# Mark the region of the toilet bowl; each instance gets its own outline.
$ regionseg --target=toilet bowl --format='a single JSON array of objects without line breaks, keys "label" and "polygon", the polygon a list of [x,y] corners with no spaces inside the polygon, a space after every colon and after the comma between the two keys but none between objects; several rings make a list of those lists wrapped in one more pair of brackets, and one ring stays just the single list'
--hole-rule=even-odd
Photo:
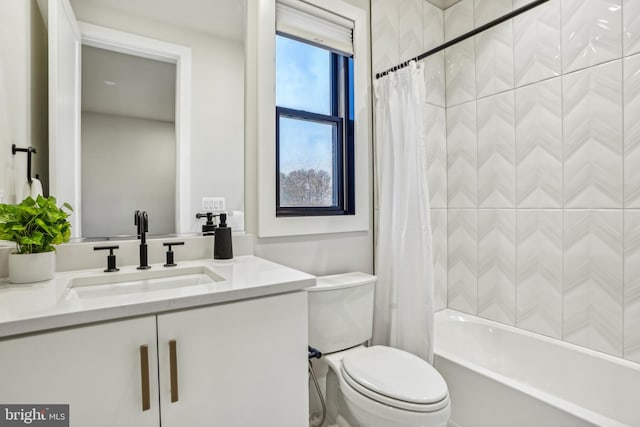
[{"label": "toilet bowl", "polygon": [[340,275],[319,277],[314,288],[309,289],[309,344],[323,352],[328,368],[326,379],[327,425],[346,427],[446,427],[450,414],[450,404],[447,386],[440,374],[427,362],[405,351],[385,346],[366,347],[361,344],[371,337],[373,318],[373,293],[376,277],[361,273],[349,273]]}]

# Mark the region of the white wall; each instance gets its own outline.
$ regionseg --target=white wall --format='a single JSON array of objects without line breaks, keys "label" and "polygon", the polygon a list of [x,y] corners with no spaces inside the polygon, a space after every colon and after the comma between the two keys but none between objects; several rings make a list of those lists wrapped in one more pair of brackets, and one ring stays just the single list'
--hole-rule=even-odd
[{"label": "white wall", "polygon": [[34,146],[38,153],[33,158],[33,175],[40,173],[45,185],[48,172],[47,142],[48,138],[47,101],[47,85],[46,62],[47,48],[46,29],[35,0],[20,1],[0,0],[0,154],[0,190],[3,194],[0,200],[4,202],[14,202],[16,190],[21,191],[23,183],[26,179],[26,154],[22,153],[12,156],[10,151],[12,142],[21,147]]},{"label": "white wall", "polygon": [[95,113],[82,112],[82,228],[84,237],[99,237],[136,234],[132,216],[135,210],[147,211],[149,218],[149,234],[175,234],[175,210],[166,208],[175,206],[175,123]]},{"label": "white wall", "polygon": [[[321,275],[352,271],[373,272],[373,232],[371,224],[367,232],[342,233],[274,238],[256,238],[255,247],[256,255],[317,275]],[[257,21],[260,8],[268,7],[268,0],[248,1],[247,45],[246,100],[245,104],[246,128],[245,175],[247,184],[245,188],[246,224],[247,231],[256,233],[257,199],[257,115],[261,113],[256,109],[257,99],[257,62],[256,35]],[[349,0],[348,2],[364,10],[369,14],[369,2],[365,0]],[[369,171],[369,179],[372,183],[372,167]],[[370,150],[372,141],[367,141]],[[370,123],[370,112],[367,118]]]},{"label": "white wall", "polygon": [[[70,0],[78,20],[190,47],[192,52],[191,195],[192,215],[201,210],[201,198],[209,196],[225,196],[228,210],[244,210],[244,176],[243,172],[244,154],[244,47],[241,43],[214,37],[206,34],[183,29],[103,8],[86,1]],[[193,217],[193,231],[199,231],[201,222]]]}]

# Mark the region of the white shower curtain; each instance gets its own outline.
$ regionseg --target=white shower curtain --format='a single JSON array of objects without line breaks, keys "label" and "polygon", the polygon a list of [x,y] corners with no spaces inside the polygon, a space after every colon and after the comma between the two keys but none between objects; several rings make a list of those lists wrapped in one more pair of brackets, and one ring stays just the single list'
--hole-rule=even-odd
[{"label": "white shower curtain", "polygon": [[412,63],[408,66],[375,81],[376,115],[376,169],[378,219],[376,251],[376,273],[378,277],[376,292],[373,343],[388,345],[408,351],[432,363],[433,359],[433,330],[434,288],[429,198],[427,182],[426,136],[423,113],[425,89],[422,64]]}]

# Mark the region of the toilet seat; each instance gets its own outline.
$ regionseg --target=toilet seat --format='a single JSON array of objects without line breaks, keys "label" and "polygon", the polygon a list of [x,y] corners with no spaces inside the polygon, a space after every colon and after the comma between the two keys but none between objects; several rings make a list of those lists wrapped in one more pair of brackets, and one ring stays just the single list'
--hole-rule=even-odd
[{"label": "toilet seat", "polygon": [[400,409],[416,412],[431,412],[440,410],[448,405],[448,393],[446,384],[438,372],[428,363],[414,355],[404,351],[384,346],[374,346],[346,355],[342,360],[340,371],[346,383],[357,392],[377,402]]}]

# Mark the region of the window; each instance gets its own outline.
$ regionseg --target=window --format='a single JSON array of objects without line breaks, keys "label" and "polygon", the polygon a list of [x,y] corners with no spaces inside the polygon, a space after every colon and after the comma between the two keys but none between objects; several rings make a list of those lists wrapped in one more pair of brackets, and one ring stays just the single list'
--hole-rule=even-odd
[{"label": "window", "polygon": [[304,40],[300,37],[281,33],[276,36],[276,216],[302,216],[353,215],[355,211],[354,171],[353,56],[335,48]]},{"label": "window", "polygon": [[[256,70],[249,82],[255,81],[255,95],[247,91],[248,106],[255,105],[255,145],[248,139],[249,154],[255,153],[256,168],[247,170],[248,178],[257,180],[255,232],[259,238],[361,232],[370,230],[372,215],[370,199],[371,193],[371,102],[368,43],[370,31],[367,11],[347,0],[268,0],[257,2],[247,2],[248,14],[252,21],[251,28],[255,28],[255,43],[248,43],[247,70]],[[278,200],[280,165],[277,159],[276,128],[279,121],[276,111],[276,45],[280,38],[299,42],[305,47],[316,47],[330,59],[332,53],[348,58],[348,93],[353,103],[347,115],[341,118],[344,148],[343,171],[347,171],[344,177],[342,197],[345,205],[341,214],[339,207],[312,207],[318,214],[301,213],[304,209],[276,206]],[[297,96],[295,100],[315,101],[316,109],[291,103],[278,105],[283,108],[329,116],[334,115],[316,107],[322,103],[317,97]],[[295,116],[283,118],[284,128],[305,120]],[[327,72],[324,87],[330,87],[331,74]],[[330,128],[307,119],[319,129]],[[331,97],[327,96],[321,105],[329,105]],[[332,210],[338,214],[324,215],[323,211]],[[349,185],[353,191],[349,197]],[[294,213],[286,215],[286,209]],[[348,166],[351,160],[354,168]],[[326,171],[333,173],[333,167]]]}]

